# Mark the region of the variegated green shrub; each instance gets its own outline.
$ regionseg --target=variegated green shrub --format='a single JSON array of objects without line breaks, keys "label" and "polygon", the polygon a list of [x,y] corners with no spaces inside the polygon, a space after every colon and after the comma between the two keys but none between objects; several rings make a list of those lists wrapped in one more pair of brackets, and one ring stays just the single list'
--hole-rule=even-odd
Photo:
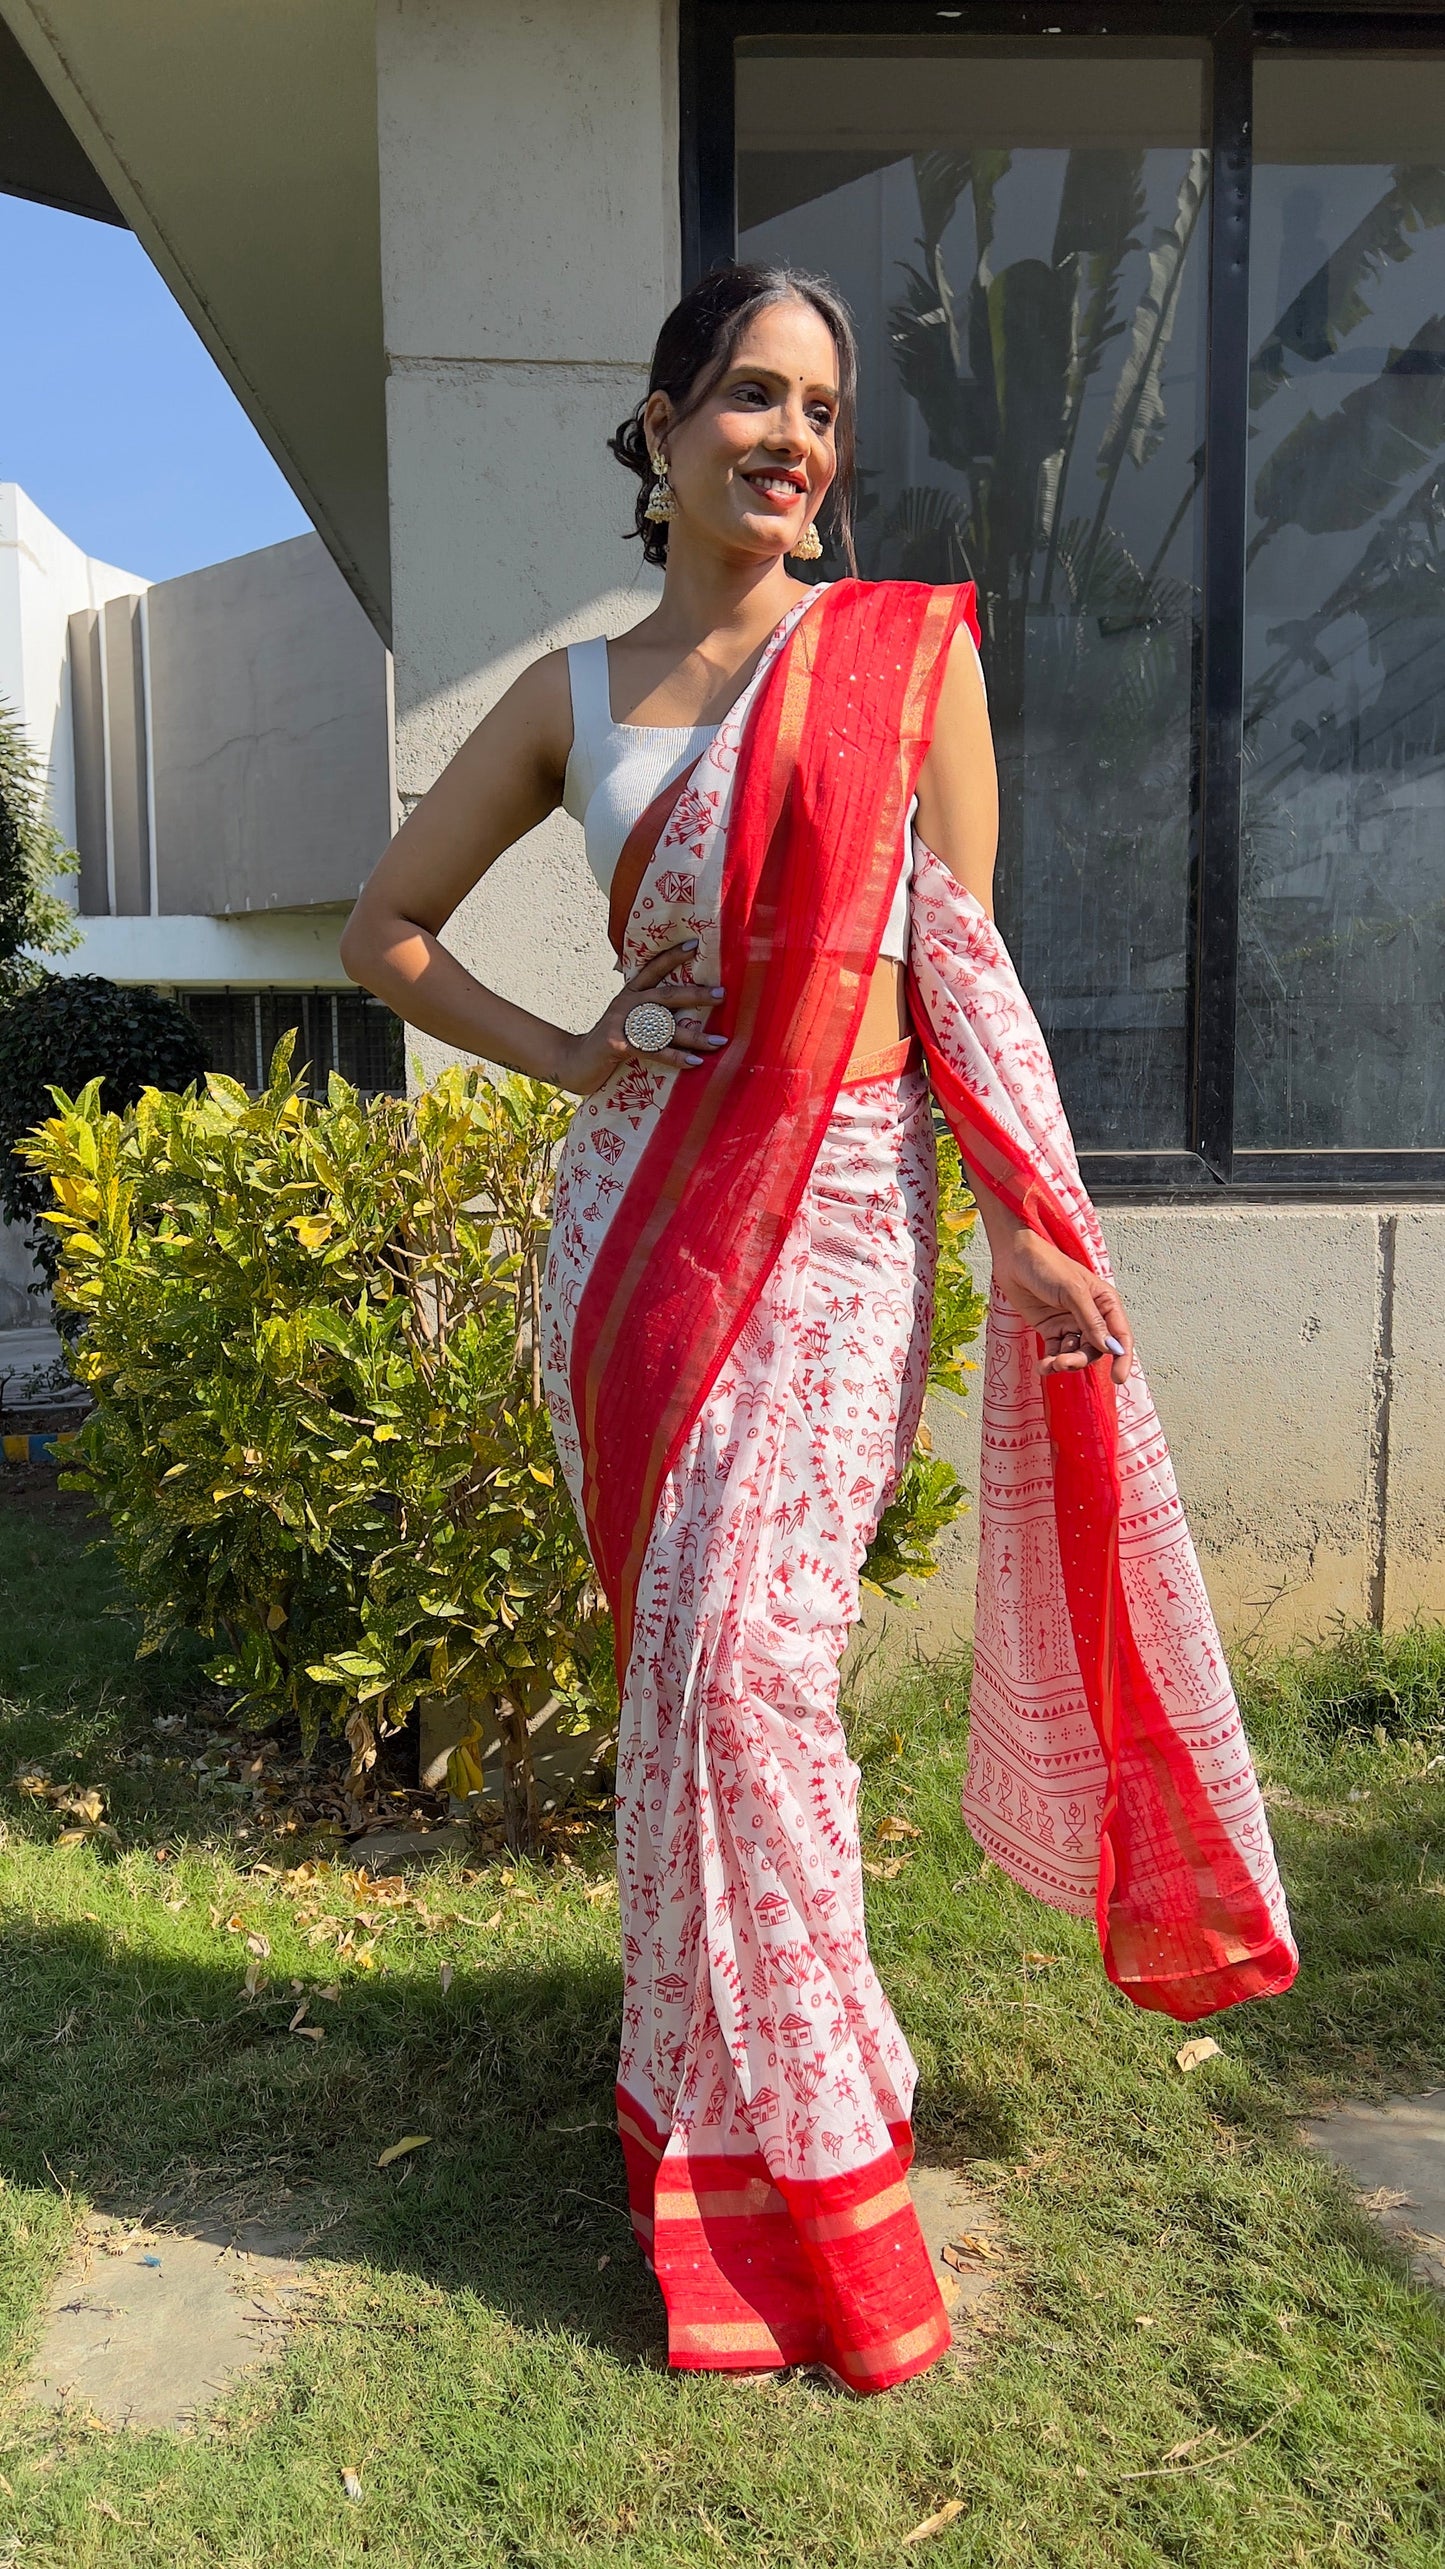
[{"label": "variegated green shrub", "polygon": [[28,1155],[51,1180],[64,1246],[58,1294],[85,1321],[74,1363],[98,1401],[76,1477],[106,1510],[153,1649],[185,1627],[219,1643],[209,1673],[263,1717],[289,1706],[313,1733],[328,1708],[340,1714],[360,1765],[370,1761],[376,1728],[398,1723],[423,1693],[462,1693],[494,1706],[503,1736],[514,1835],[529,1827],[525,1714],[550,1697],[585,1705],[607,1636],[584,1547],[554,1460],[537,1370],[537,1309],[552,1170],[573,1102],[527,1080],[451,1070],[414,1100],[364,1100],[334,1077],[324,1103],[304,1098],[290,1076],[288,1036],[259,1099],[214,1074],[202,1094],[148,1091],[128,1114],[106,1114],[92,1085],[39,1129]]},{"label": "variegated green shrub", "polygon": [[[329,1711],[345,1725],[359,1776],[377,1737],[427,1693],[467,1697],[500,1731],[509,1833],[520,1844],[536,1826],[527,1726],[550,1701],[584,1714],[610,1689],[610,1630],[551,1444],[539,1370],[539,1295],[553,1174],[574,1101],[530,1080],[451,1069],[416,1098],[365,1100],[334,1076],[324,1102],[307,1098],[291,1078],[288,1035],[259,1098],[217,1074],[182,1096],[150,1089],[123,1115],[103,1111],[94,1082],[38,1129],[23,1149],[53,1189],[61,1303],[81,1320],[74,1366],[97,1400],[74,1477],[107,1512],[151,1650],[186,1629],[216,1643],[209,1673],[262,1719],[290,1708],[312,1735]],[[963,1503],[954,1475],[923,1448],[886,1514],[864,1575],[890,1595],[931,1572],[933,1539]],[[961,1254],[973,1217],[955,1152],[945,1144],[933,1381],[959,1392],[981,1309]],[[479,1782],[475,1755],[460,1754],[457,1773]]]}]

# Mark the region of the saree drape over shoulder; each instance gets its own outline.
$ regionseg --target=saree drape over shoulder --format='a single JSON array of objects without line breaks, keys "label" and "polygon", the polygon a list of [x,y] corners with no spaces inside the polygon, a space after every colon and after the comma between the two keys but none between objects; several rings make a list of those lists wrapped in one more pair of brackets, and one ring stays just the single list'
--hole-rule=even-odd
[{"label": "saree drape over shoulder", "polygon": [[[868,1543],[916,1435],[927,1368],[935,1246],[931,1087],[977,1177],[1074,1258],[1103,1272],[1104,1241],[1081,1184],[1044,1044],[994,928],[945,867],[915,842],[909,993],[930,1076],[909,1057],[846,1081],[953,634],[973,617],[972,591],[848,581],[815,593],[779,625],[746,692],[694,770],[641,869],[621,940],[626,970],[687,935],[700,939],[691,977],[725,986],[727,1051],[685,1076],[631,1061],[577,1112],[560,1172],[546,1282],[543,1352],[556,1442],[616,1624],[621,1705],[618,1822],[625,1991],[618,2106],[634,2224],[665,2295],[672,2363],[713,2369],[823,2360],[858,2390],[883,2389],[934,2362],[951,2332],[906,2186],[915,2065],[867,1958],[853,1768],[837,1716],[838,1676]],[[1137,2002],[1189,2018],[1286,1986],[1296,1966],[1263,1811],[1158,1424],[1138,1369],[1118,1395],[1099,1371],[1040,1379],[1033,1335],[994,1299],[985,1364],[980,1594],[965,1817],[992,1857],[1048,1902],[1097,1915],[1106,1971]]]}]

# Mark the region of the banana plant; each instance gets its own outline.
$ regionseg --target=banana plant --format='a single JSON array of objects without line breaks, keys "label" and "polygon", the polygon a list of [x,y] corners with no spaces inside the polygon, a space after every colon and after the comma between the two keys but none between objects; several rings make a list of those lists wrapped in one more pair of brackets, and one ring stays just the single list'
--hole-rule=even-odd
[{"label": "banana plant", "polygon": [[[1145,215],[1144,156],[1141,150],[1079,149],[1068,156],[1050,256],[995,264],[998,193],[1013,163],[1009,151],[935,152],[914,160],[921,226],[917,262],[904,265],[903,295],[890,312],[890,338],[899,378],[922,412],[932,456],[964,478],[963,494],[928,485],[903,490],[885,522],[904,568],[917,572],[932,555],[934,575],[972,576],[979,586],[995,700],[1002,710],[1021,709],[1024,622],[1031,605],[1048,610],[1063,579],[1068,605],[1088,604],[1093,573],[1103,560],[1114,485],[1126,460],[1143,468],[1157,451],[1164,423],[1162,375],[1207,186],[1206,155],[1188,155],[1172,219],[1153,233],[1146,290],[1127,321],[1120,313],[1122,281]],[[1083,543],[1067,507],[1088,391],[1110,346],[1128,331],[1129,346],[1096,462],[1098,483]],[[971,197],[975,238],[974,272],[962,288],[949,275],[942,242],[966,193]],[[1145,580],[1135,574],[1139,611],[1151,608]],[[1116,588],[1117,533],[1106,581]]]}]

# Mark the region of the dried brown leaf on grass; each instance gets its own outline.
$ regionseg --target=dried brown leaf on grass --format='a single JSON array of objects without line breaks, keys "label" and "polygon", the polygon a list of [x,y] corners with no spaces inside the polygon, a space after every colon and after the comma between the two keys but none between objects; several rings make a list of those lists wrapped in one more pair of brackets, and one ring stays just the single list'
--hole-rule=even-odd
[{"label": "dried brown leaf on grass", "polygon": [[956,2499],[946,2501],[933,2513],[902,2538],[904,2547],[918,2543],[942,2531],[963,2512],[963,2501]]},{"label": "dried brown leaf on grass", "polygon": [[15,1776],[14,1783],[17,1791],[71,1818],[77,1824],[61,1831],[56,1842],[59,1846],[70,1847],[103,1837],[118,1845],[118,1833],[105,1817],[105,1801],[99,1790],[93,1787],[70,1788],[52,1783],[42,1770],[25,1770]]},{"label": "dried brown leaf on grass", "polygon": [[957,2266],[962,2270],[961,2260],[967,2257],[998,2258],[1003,2253],[997,2244],[982,2234],[969,2231],[960,2233],[958,2237],[945,2245],[942,2254],[945,2263]]}]

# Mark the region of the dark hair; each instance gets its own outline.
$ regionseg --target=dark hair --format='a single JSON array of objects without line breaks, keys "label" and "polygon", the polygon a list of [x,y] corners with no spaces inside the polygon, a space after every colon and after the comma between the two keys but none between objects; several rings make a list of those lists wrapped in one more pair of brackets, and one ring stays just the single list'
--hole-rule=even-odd
[{"label": "dark hair", "polygon": [[[725,374],[748,324],[767,306],[789,300],[809,305],[827,325],[837,351],[839,396],[836,426],[837,471],[826,502],[833,536],[850,570],[856,572],[853,532],[856,430],[857,345],[851,317],[844,301],[826,280],[791,267],[728,263],[712,269],[678,303],[664,321],[656,343],[647,393],[664,392],[672,403],[675,424],[696,410]],[[634,529],[649,564],[666,565],[668,527],[648,521],[645,511],[654,475],[643,423],[644,399],[608,442],[611,453],[639,479]]]}]

